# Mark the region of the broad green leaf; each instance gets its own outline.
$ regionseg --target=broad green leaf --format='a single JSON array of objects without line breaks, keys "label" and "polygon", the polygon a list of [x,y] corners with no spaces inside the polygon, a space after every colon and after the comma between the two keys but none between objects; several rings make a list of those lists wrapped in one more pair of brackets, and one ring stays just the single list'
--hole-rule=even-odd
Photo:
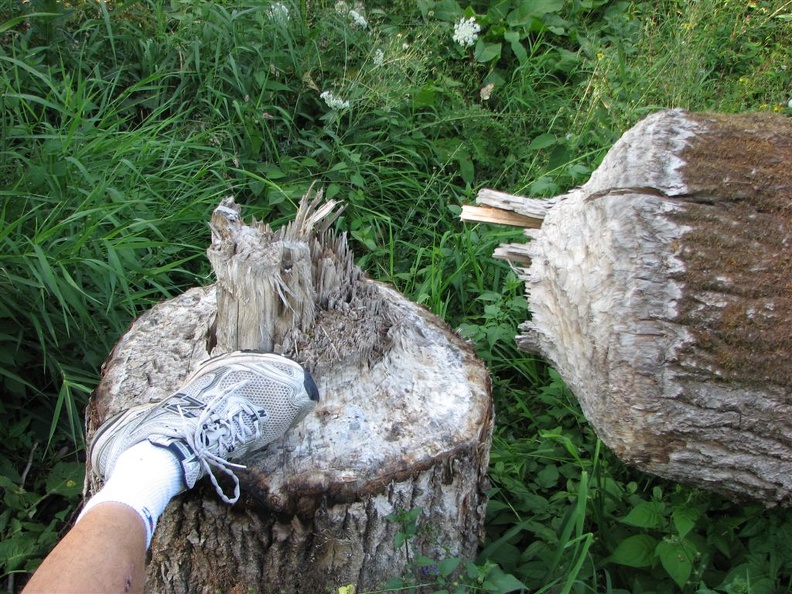
[{"label": "broad green leaf", "polygon": [[77,462],[59,462],[52,470],[47,478],[46,485],[46,490],[48,494],[57,494],[70,497],[79,495],[82,489],[84,477],[84,465]]},{"label": "broad green leaf", "polygon": [[553,463],[546,466],[536,474],[535,479],[536,484],[543,488],[551,488],[557,483],[559,476],[558,468]]},{"label": "broad green leaf", "polygon": [[397,549],[401,548],[401,546],[405,543],[407,539],[407,534],[406,536],[403,532],[399,532],[395,534],[394,541],[394,547]]},{"label": "broad green leaf", "polygon": [[436,93],[434,88],[430,86],[424,86],[413,95],[413,105],[416,107],[433,107],[435,104]]},{"label": "broad green leaf", "polygon": [[268,205],[272,206],[283,203],[286,200],[287,196],[284,189],[279,188],[275,187],[271,187],[267,189],[266,196]]},{"label": "broad green leaf", "polygon": [[548,133],[544,133],[534,138],[528,146],[528,150],[538,150],[547,148],[552,146],[556,143],[556,139],[554,135]]},{"label": "broad green leaf", "polygon": [[626,524],[638,527],[647,528],[656,528],[663,522],[662,509],[662,504],[655,502],[651,502],[641,501],[623,518],[620,521]]},{"label": "broad green leaf", "polygon": [[459,558],[450,558],[440,561],[437,565],[440,576],[447,577],[456,570],[462,560]]},{"label": "broad green leaf", "polygon": [[687,582],[693,569],[693,563],[696,553],[696,548],[691,542],[684,539],[673,538],[663,540],[657,545],[656,552],[664,569],[679,587],[683,588]]},{"label": "broad green leaf", "polygon": [[11,485],[15,485],[21,482],[21,477],[10,460],[0,453],[0,488],[5,488],[8,486],[3,484],[3,481],[8,481]]},{"label": "broad green leaf", "polygon": [[319,162],[315,159],[311,157],[304,157],[300,159],[299,164],[301,167],[310,168],[314,168],[320,166]]},{"label": "broad green leaf", "polygon": [[467,561],[465,566],[466,570],[466,574],[468,578],[474,579],[479,576],[479,568],[476,564],[471,561]]},{"label": "broad green leaf", "polygon": [[282,171],[280,167],[269,163],[262,163],[257,166],[256,170],[264,177],[271,180],[286,178],[286,174]]},{"label": "broad green leaf", "polygon": [[509,13],[512,9],[512,0],[496,0],[488,3],[487,11],[487,15],[491,22],[495,22],[504,21]]},{"label": "broad green leaf", "polygon": [[463,12],[458,3],[454,0],[440,0],[434,4],[434,18],[442,21],[453,22],[457,19],[463,16]]},{"label": "broad green leaf", "polygon": [[543,196],[556,195],[560,192],[558,185],[547,176],[541,176],[529,185],[529,193],[534,196]]},{"label": "broad green leaf", "polygon": [[424,555],[419,555],[415,557],[414,562],[417,567],[435,567],[436,569],[437,564],[436,560]]},{"label": "broad green leaf", "polygon": [[482,586],[485,591],[493,593],[506,593],[526,589],[528,587],[512,575],[504,573],[499,567],[494,567],[489,573]]},{"label": "broad green leaf", "polygon": [[263,194],[265,189],[265,185],[263,181],[256,179],[250,179],[248,182],[248,186],[251,192],[254,196],[259,197]]},{"label": "broad green leaf", "polygon": [[556,14],[546,14],[542,20],[543,26],[553,33],[560,36],[566,35],[566,29],[572,24],[568,21],[567,21]]},{"label": "broad green leaf", "polygon": [[[766,574],[767,570],[766,561],[761,561],[757,559],[753,561],[740,564],[730,569],[723,581],[717,586],[718,592],[750,592],[750,594],[775,594],[779,591],[775,585],[774,580],[768,578]],[[750,583],[750,591],[746,586]]]},{"label": "broad green leaf", "polygon": [[2,573],[5,574],[12,572],[21,567],[22,565],[29,556],[35,553],[35,539],[28,535],[24,534],[16,534],[8,538],[5,538],[0,544],[0,560],[2,560]]},{"label": "broad green leaf", "polygon": [[519,4],[517,8],[510,12],[507,18],[508,24],[512,27],[524,27],[530,25],[534,18],[540,18],[546,14],[558,12],[563,9],[563,0],[522,0]]},{"label": "broad green leaf", "polygon": [[513,30],[509,30],[504,33],[504,40],[508,42],[517,59],[521,66],[526,63],[528,58],[527,50],[525,48],[522,44],[520,36],[518,32]]},{"label": "broad green leaf", "polygon": [[657,546],[657,540],[649,535],[642,534],[629,537],[620,542],[611,556],[612,561],[619,564],[637,568],[650,567],[653,563],[655,556],[655,550]]},{"label": "broad green leaf", "polygon": [[672,522],[680,537],[685,537],[694,527],[699,516],[699,512],[697,510],[687,507],[679,507],[674,510],[672,514]]},{"label": "broad green leaf", "polygon": [[501,56],[501,44],[499,43],[491,44],[493,43],[486,43],[481,40],[480,39],[476,45],[474,56],[478,62],[484,63],[496,60]]},{"label": "broad green leaf", "polygon": [[434,0],[417,0],[417,5],[423,17],[427,18],[429,14],[429,11],[433,9],[435,4]]},{"label": "broad green leaf", "polygon": [[[16,478],[16,480],[12,480],[12,478],[4,474],[0,474],[0,489],[13,492],[23,492],[23,489],[16,484],[22,479]],[[19,477],[19,476],[13,468],[9,469],[14,473],[14,477]]]}]

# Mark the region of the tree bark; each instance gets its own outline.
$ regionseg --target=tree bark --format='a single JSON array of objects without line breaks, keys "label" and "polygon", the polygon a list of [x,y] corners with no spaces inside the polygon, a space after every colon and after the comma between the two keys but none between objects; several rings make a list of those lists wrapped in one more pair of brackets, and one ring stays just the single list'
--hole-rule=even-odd
[{"label": "tree bark", "polygon": [[[406,575],[415,556],[473,558],[483,529],[487,469],[493,417],[488,373],[469,348],[437,318],[388,287],[367,279],[353,262],[344,237],[330,232],[335,203],[322,204],[320,196],[302,203],[296,221],[276,231],[263,224],[245,225],[233,200],[225,199],[212,216],[212,244],[208,253],[218,279],[216,285],[192,289],[151,309],[139,318],[119,342],[104,366],[102,379],[89,408],[89,434],[107,417],[128,406],[158,400],[170,394],[200,361],[213,354],[248,348],[278,352],[296,359],[311,371],[320,389],[321,403],[300,425],[247,461],[247,470],[239,473],[244,495],[234,507],[218,501],[211,486],[202,485],[172,501],[162,517],[152,545],[146,590],[153,592],[322,592],[353,584],[360,591],[375,589],[386,579]],[[420,507],[417,535],[402,547],[394,547],[395,536],[406,528],[394,517]]]},{"label": "tree bark", "polygon": [[755,498],[769,505],[792,503],[792,165],[792,123],[783,116],[696,114],[674,109],[648,117],[622,136],[586,184],[550,201],[485,193],[480,203],[532,216],[541,229],[527,229],[530,243],[502,246],[495,255],[514,262],[526,283],[532,314],[517,340],[522,349],[538,352],[551,361],[580,401],[583,411],[604,442],[622,459],[648,472],[741,498]]}]

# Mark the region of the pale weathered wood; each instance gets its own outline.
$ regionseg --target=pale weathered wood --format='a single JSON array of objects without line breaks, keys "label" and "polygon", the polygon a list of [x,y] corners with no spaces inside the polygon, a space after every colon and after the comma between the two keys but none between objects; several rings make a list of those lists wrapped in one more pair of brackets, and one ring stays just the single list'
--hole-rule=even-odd
[{"label": "pale weathered wood", "polygon": [[479,191],[477,195],[477,203],[492,207],[511,211],[539,222],[543,220],[549,210],[555,202],[555,199],[539,199],[521,196],[515,196],[490,189],[484,188]]},{"label": "pale weathered wood", "polygon": [[[206,356],[231,349],[268,346],[303,363],[314,375],[322,401],[300,425],[248,461],[248,469],[240,473],[244,496],[234,507],[218,501],[211,486],[202,485],[172,501],[161,520],[152,545],[147,587],[150,592],[324,592],[350,583],[360,591],[377,587],[386,579],[404,574],[413,555],[474,557],[483,527],[487,468],[492,425],[492,408],[488,373],[469,348],[436,317],[384,285],[368,280],[354,265],[345,240],[328,230],[333,208],[316,200],[304,202],[296,221],[277,232],[262,224],[245,225],[233,200],[225,200],[213,215],[210,257],[219,277],[216,285],[194,289],[158,305],[138,319],[114,349],[90,407],[89,430],[122,407],[163,398]],[[394,549],[394,535],[404,528],[389,515],[421,507],[418,536],[406,547]]]},{"label": "pale weathered wood", "polygon": [[461,216],[461,220],[467,222],[480,222],[513,226],[527,228],[529,227],[540,228],[542,220],[537,218],[523,216],[514,212],[498,208],[486,207],[476,207],[469,205],[463,205]]},{"label": "pale weathered wood", "polygon": [[[769,504],[792,504],[792,197],[792,124],[783,116],[694,114],[674,109],[648,117],[622,136],[585,185],[553,200],[540,231],[530,230],[531,242],[501,246],[498,255],[516,263],[526,283],[532,314],[517,340],[521,348],[538,352],[551,361],[580,401],[584,412],[601,437],[622,459],[654,474],[736,496],[755,498]],[[489,206],[518,210],[519,197],[486,202]]]}]

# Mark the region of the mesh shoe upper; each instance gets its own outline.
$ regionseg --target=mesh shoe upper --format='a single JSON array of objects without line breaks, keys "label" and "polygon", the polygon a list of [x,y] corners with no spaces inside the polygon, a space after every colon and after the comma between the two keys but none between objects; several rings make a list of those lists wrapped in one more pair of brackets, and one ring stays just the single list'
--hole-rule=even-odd
[{"label": "mesh shoe upper", "polygon": [[[263,447],[284,434],[310,411],[318,400],[318,391],[312,378],[299,364],[278,355],[249,352],[237,352],[207,360],[186,381],[181,389],[158,403],[138,407],[124,411],[104,424],[97,432],[91,445],[90,456],[94,472],[105,479],[111,475],[118,456],[132,445],[146,439],[159,446],[169,448],[181,462],[186,486],[190,489],[200,477],[208,474],[222,499],[232,504],[239,496],[239,482],[232,469],[244,467],[231,462]],[[227,497],[217,482],[213,468],[231,476],[235,483],[234,497]]]}]

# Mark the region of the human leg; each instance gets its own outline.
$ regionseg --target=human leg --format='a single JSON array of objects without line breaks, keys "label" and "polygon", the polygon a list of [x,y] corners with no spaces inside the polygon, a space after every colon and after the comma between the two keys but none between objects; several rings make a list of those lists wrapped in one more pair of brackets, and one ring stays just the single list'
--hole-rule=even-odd
[{"label": "human leg", "polygon": [[97,506],[83,517],[67,534],[47,557],[23,590],[23,594],[94,594],[137,593],[143,592],[145,577],[146,533],[144,524],[136,511],[121,503],[108,502]]},{"label": "human leg", "polygon": [[[193,486],[202,476],[209,475],[220,497],[230,504],[239,498],[239,482],[233,470],[242,466],[233,463],[281,436],[304,417],[318,399],[318,392],[310,375],[294,362],[279,356],[245,352],[226,355],[205,362],[185,383],[182,389],[159,403],[122,412],[98,430],[91,445],[90,456],[94,471],[106,481],[104,488],[89,501],[73,529],[47,558],[26,587],[23,594],[65,592],[142,592],[145,553],[160,514],[173,496]],[[232,497],[225,495],[214,474],[217,470],[232,478],[235,487]]]},{"label": "human leg", "polygon": [[167,450],[143,440],[122,452],[115,463],[113,473],[99,493],[88,501],[75,526],[44,561],[24,590],[24,594],[63,592],[131,592],[142,591],[145,553],[158,519],[170,499],[186,488],[177,457]]}]

